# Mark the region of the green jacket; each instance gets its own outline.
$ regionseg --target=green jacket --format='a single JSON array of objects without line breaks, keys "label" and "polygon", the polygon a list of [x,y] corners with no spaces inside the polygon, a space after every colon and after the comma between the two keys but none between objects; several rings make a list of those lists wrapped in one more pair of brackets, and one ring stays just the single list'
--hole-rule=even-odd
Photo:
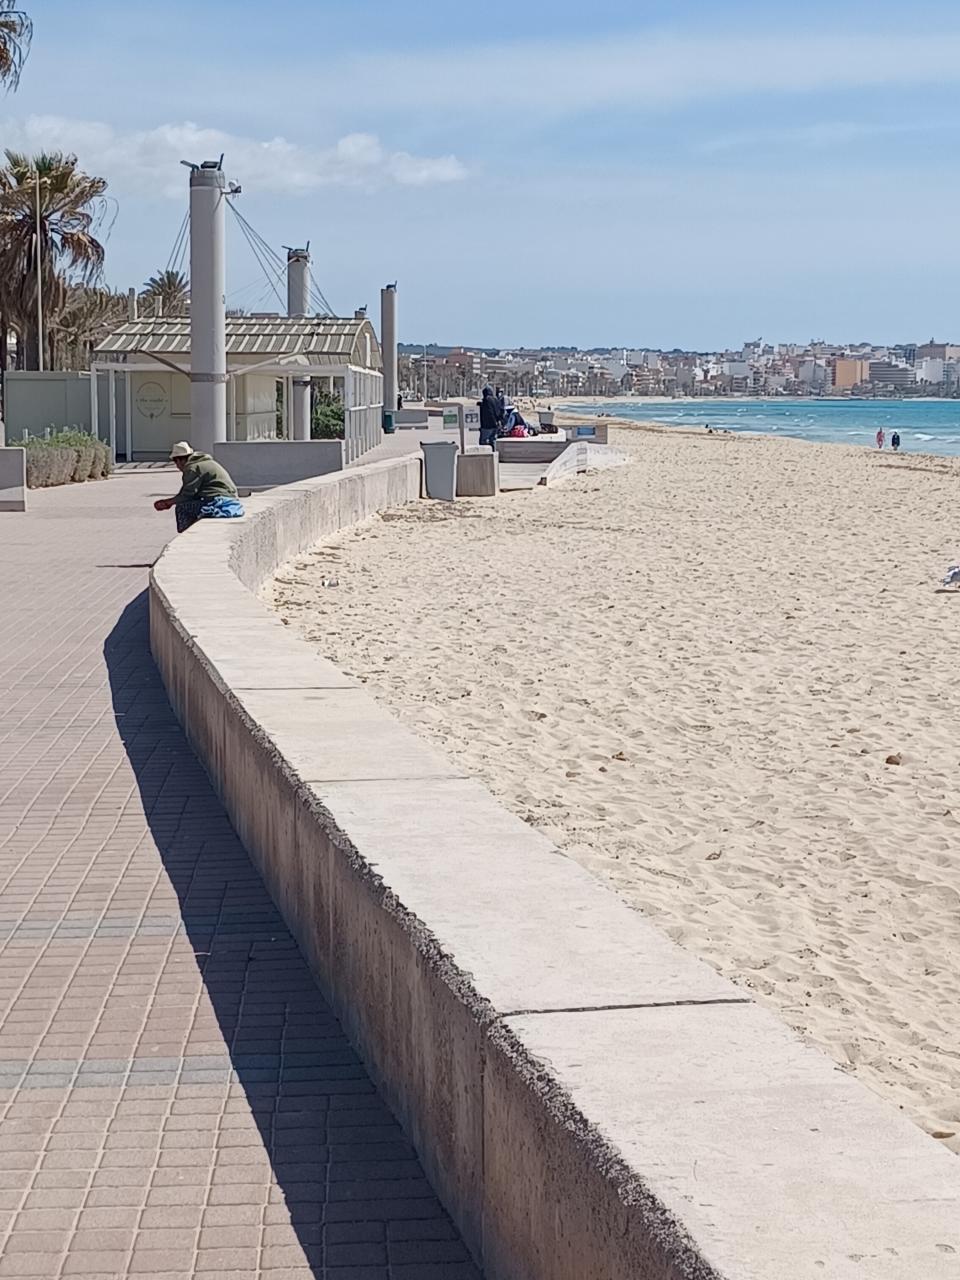
[{"label": "green jacket", "polygon": [[227,471],[209,455],[201,452],[194,452],[189,457],[182,473],[182,487],[173,502],[178,505],[188,501],[205,500],[215,497],[237,497],[237,489]]}]

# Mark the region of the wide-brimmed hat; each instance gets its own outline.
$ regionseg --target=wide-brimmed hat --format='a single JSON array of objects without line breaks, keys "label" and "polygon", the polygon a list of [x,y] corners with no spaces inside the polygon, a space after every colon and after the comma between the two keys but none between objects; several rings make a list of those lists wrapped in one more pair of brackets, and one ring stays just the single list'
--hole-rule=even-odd
[{"label": "wide-brimmed hat", "polygon": [[193,452],[192,446],[187,441],[180,441],[173,445],[169,455],[171,459],[181,458],[190,456]]}]

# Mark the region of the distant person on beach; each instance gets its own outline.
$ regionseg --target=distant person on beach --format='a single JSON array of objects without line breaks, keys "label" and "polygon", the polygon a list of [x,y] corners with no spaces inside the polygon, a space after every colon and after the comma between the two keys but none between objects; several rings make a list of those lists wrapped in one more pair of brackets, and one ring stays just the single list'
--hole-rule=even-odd
[{"label": "distant person on beach", "polygon": [[894,432],[891,438],[891,447],[895,453],[899,451],[901,439],[898,432]]},{"label": "distant person on beach", "polygon": [[479,442],[481,447],[488,446],[494,449],[499,429],[503,422],[503,414],[500,403],[492,388],[488,385],[483,388],[482,398],[478,405],[480,416],[480,433]]},{"label": "distant person on beach", "polygon": [[879,428],[876,434],[876,445],[879,450],[883,450],[885,439],[885,435],[883,429]]}]

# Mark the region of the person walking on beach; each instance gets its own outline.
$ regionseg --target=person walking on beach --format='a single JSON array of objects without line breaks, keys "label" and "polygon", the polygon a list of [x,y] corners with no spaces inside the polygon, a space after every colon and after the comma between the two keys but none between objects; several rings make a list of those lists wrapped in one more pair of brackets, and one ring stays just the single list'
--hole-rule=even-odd
[{"label": "person walking on beach", "polygon": [[891,440],[891,447],[895,453],[899,451],[901,440],[898,432],[895,431],[892,435]]},{"label": "person walking on beach", "polygon": [[503,422],[503,414],[498,400],[492,388],[488,385],[483,388],[482,399],[478,404],[480,416],[480,433],[479,442],[481,447],[488,446],[495,450],[498,431]]},{"label": "person walking on beach", "polygon": [[878,428],[876,435],[876,445],[879,450],[883,450],[885,439],[885,435],[882,428]]}]

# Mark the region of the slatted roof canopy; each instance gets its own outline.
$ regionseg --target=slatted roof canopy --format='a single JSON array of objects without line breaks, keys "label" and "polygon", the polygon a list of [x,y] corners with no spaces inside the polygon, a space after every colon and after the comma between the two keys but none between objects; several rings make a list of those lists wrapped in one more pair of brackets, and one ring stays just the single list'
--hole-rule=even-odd
[{"label": "slatted roof canopy", "polygon": [[[274,357],[301,355],[311,364],[350,365],[379,370],[382,366],[379,344],[371,322],[365,318],[316,317],[228,317],[226,321],[227,357],[249,356],[262,360]],[[155,354],[167,357],[188,357],[191,349],[190,317],[150,318],[127,322],[115,330],[96,347],[95,356]],[[367,341],[369,336],[369,362]]]}]

